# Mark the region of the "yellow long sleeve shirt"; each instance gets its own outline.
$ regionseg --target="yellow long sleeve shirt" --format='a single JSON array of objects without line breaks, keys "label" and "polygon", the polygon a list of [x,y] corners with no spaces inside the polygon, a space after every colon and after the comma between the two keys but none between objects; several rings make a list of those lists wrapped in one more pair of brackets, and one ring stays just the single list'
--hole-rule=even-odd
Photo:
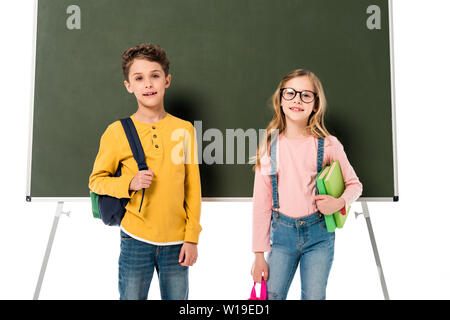
[{"label": "yellow long sleeve shirt", "polygon": [[[116,121],[108,126],[101,138],[99,150],[89,180],[89,189],[98,194],[112,196],[118,198],[130,198],[125,215],[121,223],[121,229],[131,236],[149,243],[167,245],[188,242],[198,243],[200,231],[201,191],[200,177],[197,158],[195,130],[191,123],[166,113],[164,118],[153,124],[148,124],[138,121],[133,115],[131,118],[139,135],[146,158],[147,165],[154,173],[151,185],[146,189],[141,209],[139,213],[143,191],[129,191],[130,182],[138,172],[138,166],[134,158],[125,133],[120,121]],[[122,166],[120,177],[113,177],[121,162]]]}]

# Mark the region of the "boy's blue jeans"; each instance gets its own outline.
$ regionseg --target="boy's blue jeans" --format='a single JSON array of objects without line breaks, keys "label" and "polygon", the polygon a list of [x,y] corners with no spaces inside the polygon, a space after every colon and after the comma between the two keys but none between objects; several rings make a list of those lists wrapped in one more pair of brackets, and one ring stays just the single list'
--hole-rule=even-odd
[{"label": "boy's blue jeans", "polygon": [[302,300],[323,300],[326,296],[326,286],[334,255],[334,248],[335,232],[329,233],[326,229],[325,221],[322,213],[315,213],[309,216],[295,219],[284,215],[276,211],[272,211],[271,230],[271,251],[268,256],[268,260],[269,276],[267,282],[268,300],[286,299],[287,294],[298,265],[300,262],[301,294]]},{"label": "boy's blue jeans", "polygon": [[121,300],[146,300],[153,274],[155,268],[159,278],[159,283],[162,300],[188,300],[188,267],[181,266],[178,260],[182,244],[176,245],[159,246],[150,244],[135,239],[120,230],[121,240],[121,248],[119,260],[119,291]]}]

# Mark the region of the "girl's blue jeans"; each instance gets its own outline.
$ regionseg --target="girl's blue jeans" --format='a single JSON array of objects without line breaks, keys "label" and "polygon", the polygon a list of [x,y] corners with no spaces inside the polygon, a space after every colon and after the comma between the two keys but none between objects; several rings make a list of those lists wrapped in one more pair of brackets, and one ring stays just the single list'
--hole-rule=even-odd
[{"label": "girl's blue jeans", "polygon": [[177,245],[157,246],[134,239],[122,231],[120,231],[121,239],[121,248],[119,260],[119,291],[121,300],[146,300],[155,268],[159,278],[159,283],[162,300],[188,300],[188,267],[181,266],[178,260],[182,244]]},{"label": "girl's blue jeans", "polygon": [[268,260],[269,276],[267,282],[268,300],[286,299],[287,294],[297,268],[300,263],[301,297],[302,300],[324,300],[326,297],[326,286],[334,255],[334,248],[335,232],[330,233],[326,229],[325,220],[322,214],[318,212],[306,217],[296,219],[284,215],[276,211],[272,211],[271,230],[271,251],[268,255]]}]

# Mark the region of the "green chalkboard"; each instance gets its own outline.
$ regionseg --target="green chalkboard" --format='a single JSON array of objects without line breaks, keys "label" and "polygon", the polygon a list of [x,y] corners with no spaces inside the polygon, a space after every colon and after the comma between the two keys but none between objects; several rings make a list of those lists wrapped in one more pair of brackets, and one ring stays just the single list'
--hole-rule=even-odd
[{"label": "green chalkboard", "polygon": [[[178,117],[197,123],[201,154],[211,141],[206,141],[202,134],[213,128],[218,129],[226,140],[235,129],[265,129],[272,115],[267,102],[282,76],[294,69],[305,68],[314,71],[322,81],[329,105],[326,115],[326,126],[343,144],[348,157],[364,186],[362,198],[391,201],[398,196],[396,186],[395,129],[391,81],[391,71],[389,1],[383,0],[285,0],[281,1],[257,0],[136,0],[132,1],[116,0],[40,0],[37,7],[36,30],[32,138],[27,199],[88,197],[88,179],[98,148],[100,137],[109,123],[133,113],[137,110],[136,100],[124,88],[120,54],[126,49],[144,42],[155,43],[165,49],[171,64],[172,83],[165,96],[165,110]],[[247,198],[252,196],[254,175],[247,151],[244,164],[235,159],[228,163],[223,149],[223,164],[200,163],[203,198]],[[238,148],[237,139],[234,145],[224,143],[224,148]]]}]

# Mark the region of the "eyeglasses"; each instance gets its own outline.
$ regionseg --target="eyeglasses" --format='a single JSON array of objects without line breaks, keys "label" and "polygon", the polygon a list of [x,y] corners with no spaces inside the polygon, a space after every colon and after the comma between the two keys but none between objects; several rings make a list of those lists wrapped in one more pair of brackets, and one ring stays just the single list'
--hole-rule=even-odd
[{"label": "eyeglasses", "polygon": [[297,93],[299,93],[301,101],[305,103],[309,103],[315,100],[318,94],[314,92],[309,90],[298,91],[292,88],[281,88],[280,91],[280,96],[281,96],[286,100],[292,100],[296,98]]}]

